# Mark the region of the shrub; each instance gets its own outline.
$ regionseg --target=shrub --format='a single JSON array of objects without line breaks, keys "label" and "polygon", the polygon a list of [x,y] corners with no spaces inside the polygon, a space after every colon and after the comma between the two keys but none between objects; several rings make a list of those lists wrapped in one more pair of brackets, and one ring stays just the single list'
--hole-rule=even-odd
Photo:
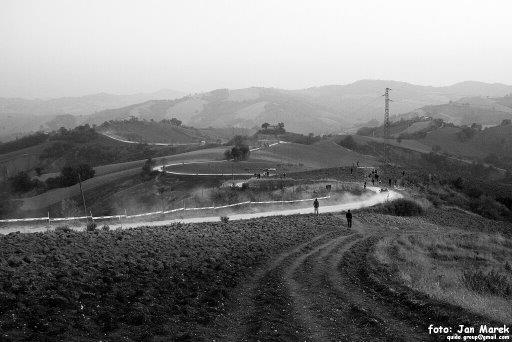
[{"label": "shrub", "polygon": [[87,223],[86,230],[89,231],[95,231],[97,227],[97,224],[95,222],[91,221]]},{"label": "shrub", "polygon": [[107,225],[103,225],[102,228],[103,231],[109,231],[110,229],[111,228]]},{"label": "shrub", "polygon": [[424,210],[419,204],[414,201],[407,199],[401,198],[403,199],[397,199],[386,203],[382,205],[382,210],[384,213],[399,216],[417,216],[423,214]]},{"label": "shrub", "polygon": [[220,218],[221,222],[222,222],[226,224],[229,222],[229,217],[227,216],[221,216]]},{"label": "shrub", "polygon": [[64,226],[59,226],[55,228],[55,232],[62,233],[68,233],[72,231],[72,229],[67,225],[62,225]]},{"label": "shrub", "polygon": [[33,181],[30,177],[25,171],[21,171],[14,176],[10,178],[10,180],[11,186],[14,192],[20,192],[20,193],[29,191],[36,187],[38,182],[37,181]]},{"label": "shrub", "polygon": [[489,196],[482,195],[478,198],[472,198],[470,201],[469,206],[472,211],[484,217],[496,220],[500,218],[501,214],[505,212],[506,207]]},{"label": "shrub", "polygon": [[480,270],[478,271],[466,271],[463,276],[464,280],[469,288],[477,292],[484,294],[488,294],[500,296],[505,297],[512,297],[512,283],[507,275],[503,273],[493,270],[487,273]]}]

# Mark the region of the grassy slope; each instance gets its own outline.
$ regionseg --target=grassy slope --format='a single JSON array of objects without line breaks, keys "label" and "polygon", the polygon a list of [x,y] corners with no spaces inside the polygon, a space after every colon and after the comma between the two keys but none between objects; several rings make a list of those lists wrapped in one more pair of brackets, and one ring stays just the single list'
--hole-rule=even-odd
[{"label": "grassy slope", "polygon": [[302,164],[304,167],[312,169],[319,168],[325,168],[339,166],[348,166],[352,165],[358,161],[363,165],[376,165],[377,161],[372,157],[364,156],[358,153],[346,149],[330,141],[322,141],[312,145],[306,145],[291,143],[275,145],[270,149],[259,150],[252,153],[252,157],[281,163]]},{"label": "grassy slope", "polygon": [[358,135],[354,135],[353,138],[357,143],[362,144],[369,142],[387,143],[388,144],[408,149],[422,153],[428,153],[432,151],[432,148],[428,145],[424,144],[419,141],[411,139],[402,139],[400,143],[395,140],[397,139],[389,139],[387,140],[382,138],[362,136]]},{"label": "grassy slope", "polygon": [[474,122],[485,124],[499,124],[503,119],[512,117],[512,113],[497,110],[490,108],[469,105],[467,106],[454,102],[454,103],[432,106],[427,106],[422,108],[426,114],[435,118],[440,118],[448,122],[452,122],[456,124],[464,124],[469,125]]},{"label": "grassy slope", "polygon": [[404,229],[400,234],[387,236],[378,243],[375,252],[376,261],[390,270],[397,281],[403,285],[437,300],[462,307],[477,314],[485,316],[497,321],[506,322],[512,319],[512,237],[511,223],[499,222],[485,219],[477,215],[469,214],[457,209],[432,209],[425,218],[396,218],[385,215],[371,215],[366,219],[373,224],[386,224],[400,226],[408,226],[418,231],[412,233]]},{"label": "grassy slope", "polygon": [[199,142],[205,138],[198,129],[179,127],[162,123],[147,121],[138,121],[134,122],[128,121],[117,122],[106,127],[100,128],[100,131],[110,133],[125,139],[133,141],[142,141],[152,143],[194,143]]},{"label": "grassy slope", "polygon": [[[87,180],[83,182],[83,188],[86,192],[91,191],[101,186],[106,186],[112,181],[120,178],[124,178],[136,175],[140,173],[142,166],[146,160],[139,160],[124,163],[112,164],[95,167],[96,173],[95,177]],[[80,192],[78,184],[67,188],[54,189],[40,195],[23,199],[23,203],[22,210],[35,210],[47,207],[64,199],[78,195]],[[157,165],[185,161],[196,161],[221,160],[224,152],[224,148],[213,148],[211,149],[199,150],[171,156],[159,157],[154,159]]]},{"label": "grassy slope", "polygon": [[[297,166],[286,168],[285,172],[298,171],[308,169],[331,167],[343,165],[351,165],[359,161],[363,165],[376,165],[376,160],[348,150],[329,141],[324,141],[313,145],[304,145],[291,143],[274,146],[268,149],[255,151],[251,153],[251,159],[259,164],[247,166],[250,171],[268,167],[274,167],[278,164],[292,164]],[[86,192],[91,191],[101,186],[107,186],[113,180],[137,175],[146,160],[139,160],[130,162],[107,165],[96,167],[96,177],[83,182],[83,187]],[[34,197],[23,199],[22,210],[35,210],[45,208],[66,198],[77,196],[80,188],[76,185],[68,188],[55,189]],[[195,162],[215,160],[223,160],[224,147],[209,149],[199,150],[171,156],[155,158],[156,165],[184,162]],[[194,170],[187,165],[176,170],[185,172]],[[231,168],[228,166],[220,171],[231,172]],[[245,171],[244,167],[238,168]],[[208,166],[202,165],[202,169]]]},{"label": "grassy slope", "polygon": [[498,148],[508,148],[512,152],[512,125],[502,126],[492,127],[477,133],[474,137],[469,140],[462,142],[456,137],[461,128],[447,127],[441,128],[428,133],[426,138],[419,140],[422,144],[430,146],[437,145],[441,146],[442,150],[451,154],[474,158],[482,158],[491,153],[496,152]]}]

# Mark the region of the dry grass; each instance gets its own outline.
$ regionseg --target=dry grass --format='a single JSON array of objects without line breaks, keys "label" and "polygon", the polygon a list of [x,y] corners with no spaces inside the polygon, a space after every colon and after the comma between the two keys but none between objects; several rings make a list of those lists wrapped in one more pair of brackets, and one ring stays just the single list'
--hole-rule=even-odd
[{"label": "dry grass", "polygon": [[438,231],[419,234],[404,234],[397,237],[389,237],[380,241],[375,252],[376,259],[381,263],[389,265],[396,269],[401,281],[408,286],[416,290],[427,294],[435,299],[445,301],[503,322],[510,322],[512,314],[512,241],[499,234],[473,233],[452,230],[447,232]]}]

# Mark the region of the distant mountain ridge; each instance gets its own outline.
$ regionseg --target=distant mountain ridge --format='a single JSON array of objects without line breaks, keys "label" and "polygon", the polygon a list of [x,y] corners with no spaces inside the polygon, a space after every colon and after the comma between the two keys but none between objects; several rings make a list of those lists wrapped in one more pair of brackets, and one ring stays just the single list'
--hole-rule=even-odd
[{"label": "distant mountain ridge", "polygon": [[185,93],[178,91],[164,89],[156,92],[148,93],[142,93],[123,95],[100,93],[76,97],[67,97],[48,99],[0,98],[0,113],[19,114],[46,115],[64,114],[79,115],[88,115],[95,112],[111,108],[116,108],[155,99],[173,99],[183,97]]},{"label": "distant mountain ridge", "polygon": [[115,119],[124,119],[132,116],[148,119],[160,120],[175,117],[183,121],[187,125],[198,127],[224,127],[229,126],[251,128],[260,125],[264,122],[283,122],[290,130],[301,133],[336,133],[346,128],[374,119],[381,119],[384,109],[384,101],[382,95],[386,87],[392,88],[391,95],[392,99],[391,108],[392,115],[404,114],[426,106],[440,105],[478,94],[482,96],[503,96],[512,92],[512,86],[477,82],[463,82],[445,87],[422,86],[396,81],[374,80],[363,80],[345,85],[331,85],[295,90],[256,87],[240,89],[219,89],[204,93],[197,94],[170,101],[151,101],[116,109],[99,112],[88,117],[86,122],[99,124],[104,121]]},{"label": "distant mountain ridge", "polygon": [[448,86],[438,87],[417,85],[404,82],[383,80],[361,80],[345,85],[329,85],[295,90],[255,87],[240,89],[222,89],[186,96],[181,92],[167,91],[145,94],[123,95],[98,94],[75,98],[64,98],[48,100],[0,99],[0,137],[20,132],[28,132],[63,123],[68,125],[72,124],[72,118],[61,116],[65,114],[71,114],[77,117],[76,124],[88,123],[99,125],[106,121],[124,119],[133,116],[148,120],[153,119],[157,121],[174,117],[182,120],[184,124],[198,128],[213,127],[229,127],[252,128],[267,122],[271,123],[284,122],[287,128],[298,133],[336,133],[353,126],[359,126],[371,120],[382,120],[384,108],[383,92],[386,87],[391,88],[391,115],[399,115],[411,113],[418,109],[434,106],[445,105],[469,97],[490,97],[497,98],[512,94],[512,86],[503,84],[467,81]]},{"label": "distant mountain ridge", "polygon": [[80,124],[84,119],[81,117],[92,113],[110,108],[115,108],[122,107],[152,99],[173,99],[181,97],[186,93],[172,90],[161,90],[153,93],[143,93],[127,95],[118,95],[103,93],[89,95],[78,97],[69,97],[50,99],[0,98],[0,141],[11,139],[25,133],[42,129],[54,129],[54,125],[57,124],[65,119],[65,123],[72,124],[74,118],[69,118],[70,115],[76,117],[75,124]]}]

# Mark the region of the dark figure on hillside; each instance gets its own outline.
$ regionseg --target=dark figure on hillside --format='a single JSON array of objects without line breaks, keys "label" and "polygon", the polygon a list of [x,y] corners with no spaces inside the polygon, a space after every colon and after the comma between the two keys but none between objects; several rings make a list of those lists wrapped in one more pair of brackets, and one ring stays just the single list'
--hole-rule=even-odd
[{"label": "dark figure on hillside", "polygon": [[364,189],[366,189],[367,182],[365,180],[364,183]]},{"label": "dark figure on hillside", "polygon": [[314,212],[317,216],[319,213],[319,202],[317,198],[316,197],[313,204],[314,208]]},{"label": "dark figure on hillside", "polygon": [[359,161],[357,161],[357,167],[359,167]]},{"label": "dark figure on hillside", "polygon": [[395,179],[394,182],[395,188],[397,185],[397,179]]},{"label": "dark figure on hillside", "polygon": [[389,187],[393,186],[392,185],[392,181],[390,177],[389,179]]},{"label": "dark figure on hillside", "polygon": [[353,173],[353,168],[351,166],[350,170],[351,176]]},{"label": "dark figure on hillside", "polygon": [[405,170],[402,171],[402,176],[405,176]]},{"label": "dark figure on hillside", "polygon": [[379,176],[376,172],[375,176],[375,180],[378,181],[379,180]]},{"label": "dark figure on hillside", "polygon": [[346,216],[348,228],[351,228],[352,226],[352,214],[350,210],[348,210],[346,214]]},{"label": "dark figure on hillside", "polygon": [[374,187],[375,183],[375,178],[372,178],[372,184]]}]

